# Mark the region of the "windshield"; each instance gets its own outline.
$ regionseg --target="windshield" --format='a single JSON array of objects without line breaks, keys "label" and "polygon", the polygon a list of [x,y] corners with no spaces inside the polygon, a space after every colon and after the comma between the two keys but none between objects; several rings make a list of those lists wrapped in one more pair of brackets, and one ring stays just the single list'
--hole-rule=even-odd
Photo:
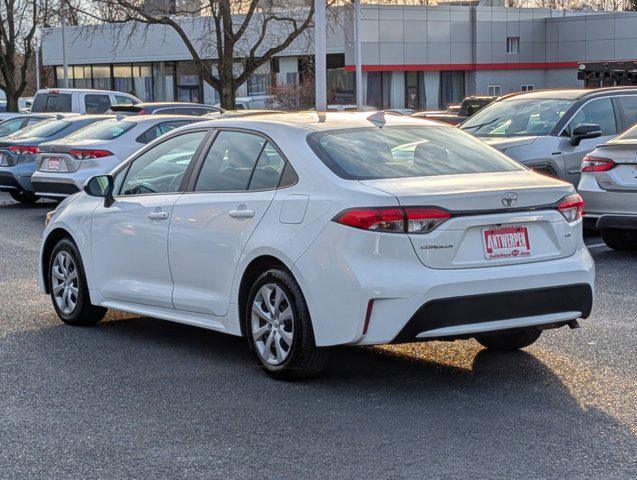
[{"label": "windshield", "polygon": [[374,127],[319,132],[308,135],[308,144],[325,164],[336,174],[343,178],[357,180],[479,173],[524,170],[520,165],[478,140],[452,127],[436,126],[397,126],[379,129]]},{"label": "windshield", "polygon": [[506,137],[531,135],[535,136],[546,135],[551,131],[558,121],[572,104],[574,100],[566,99],[534,98],[515,97],[494,103],[481,110],[462,124],[460,128],[478,137]]},{"label": "windshield", "polygon": [[48,120],[27,128],[23,129],[11,136],[12,139],[37,138],[48,138],[60,132],[70,126],[72,122],[63,120]]},{"label": "windshield", "polygon": [[66,137],[70,140],[111,140],[120,136],[135,126],[134,122],[121,121],[116,119],[110,119],[108,120],[100,121],[90,126],[80,129],[75,133]]}]

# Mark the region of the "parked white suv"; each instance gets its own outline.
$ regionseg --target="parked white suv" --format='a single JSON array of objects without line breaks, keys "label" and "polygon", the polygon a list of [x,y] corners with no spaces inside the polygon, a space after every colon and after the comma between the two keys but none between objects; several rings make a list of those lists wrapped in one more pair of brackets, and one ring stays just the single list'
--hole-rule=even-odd
[{"label": "parked white suv", "polygon": [[107,112],[112,105],[125,104],[136,104],[142,102],[135,96],[116,91],[83,89],[68,89],[57,88],[53,89],[44,89],[38,90],[33,100],[30,113],[53,112],[71,112],[81,114],[99,114]]},{"label": "parked white suv", "polygon": [[490,349],[520,349],[536,341],[544,329],[577,325],[576,319],[590,315],[595,267],[582,238],[582,201],[570,184],[532,172],[455,127],[408,117],[376,114],[370,119],[367,113],[330,113],[320,118],[315,114],[279,114],[215,120],[185,126],[153,142],[111,174],[90,178],[83,193],[65,200],[49,218],[41,249],[40,286],[50,294],[55,312],[67,324],[84,325],[96,323],[111,308],[245,336],[258,364],[271,376],[292,378],[316,373],[323,364],[328,346],[341,344],[362,345],[474,337]]}]

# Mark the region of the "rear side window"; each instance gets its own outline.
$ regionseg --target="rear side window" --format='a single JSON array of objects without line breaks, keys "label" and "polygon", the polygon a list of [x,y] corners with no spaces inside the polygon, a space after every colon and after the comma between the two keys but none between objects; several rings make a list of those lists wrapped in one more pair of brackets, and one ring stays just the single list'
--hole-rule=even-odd
[{"label": "rear side window", "polygon": [[144,133],[137,138],[136,141],[143,144],[149,143],[162,135],[171,131],[181,126],[192,123],[188,121],[180,121],[178,122],[165,122],[154,126],[149,129]]},{"label": "rear side window", "polygon": [[135,122],[120,121],[116,119],[112,119],[108,120],[100,121],[97,123],[84,128],[69,136],[68,139],[79,140],[83,140],[87,139],[94,140],[111,140],[117,138],[135,126]]},{"label": "rear side window", "polygon": [[212,192],[219,191],[243,191],[247,190],[256,163],[260,156],[266,141],[260,136],[242,132],[230,131],[221,131],[217,136],[204,161],[196,186],[195,190]]},{"label": "rear side window", "polygon": [[22,126],[24,122],[24,118],[18,118],[14,119],[10,119],[0,123],[0,136],[5,136],[17,132]]},{"label": "rear side window", "polygon": [[439,126],[395,126],[380,129],[375,127],[348,129],[311,133],[307,138],[308,144],[327,167],[342,178],[359,180],[495,172],[523,170],[522,166],[478,140],[454,128]]},{"label": "rear side window", "polygon": [[285,160],[281,157],[276,149],[268,142],[267,142],[260,155],[250,181],[248,190],[258,190],[273,189],[277,188],[282,173],[285,166]]},{"label": "rear side window", "polygon": [[119,105],[128,104],[135,104],[135,102],[130,98],[125,96],[119,95],[114,95],[114,100],[115,104]]},{"label": "rear side window", "polygon": [[86,94],[85,97],[85,109],[87,114],[99,114],[104,113],[111,107],[110,99],[109,95],[103,94]]},{"label": "rear side window", "polygon": [[629,128],[637,123],[637,95],[633,95],[629,96],[619,96],[615,98],[615,103],[620,115],[621,121],[624,129]]},{"label": "rear side window", "polygon": [[71,94],[59,93],[53,93],[49,92],[47,93],[40,93],[36,95],[31,110],[32,113],[49,112],[72,112],[72,101]]}]

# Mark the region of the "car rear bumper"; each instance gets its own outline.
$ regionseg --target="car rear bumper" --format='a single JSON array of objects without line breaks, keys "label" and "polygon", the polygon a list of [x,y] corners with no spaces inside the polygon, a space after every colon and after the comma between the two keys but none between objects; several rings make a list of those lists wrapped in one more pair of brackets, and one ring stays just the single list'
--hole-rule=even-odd
[{"label": "car rear bumper", "polygon": [[597,219],[596,228],[601,229],[614,229],[633,230],[637,230],[637,214],[633,215],[604,214]]},{"label": "car rear bumper", "polygon": [[18,190],[30,192],[32,191],[31,176],[33,172],[33,167],[29,164],[19,164],[12,167],[0,167],[0,190],[5,191]]},{"label": "car rear bumper", "polygon": [[80,191],[80,188],[73,179],[53,174],[42,174],[39,172],[35,172],[31,179],[32,187],[38,196],[47,197],[53,197],[58,198],[72,195]]},{"label": "car rear bumper", "polygon": [[310,310],[317,346],[343,344],[377,344],[412,341],[443,337],[464,338],[474,333],[562,323],[590,315],[595,270],[593,261],[581,238],[573,255],[557,259],[508,265],[455,269],[431,269],[421,264],[408,240],[400,235],[360,234],[337,237],[325,235],[312,245],[293,267],[293,272],[299,281]]},{"label": "car rear bumper", "polygon": [[514,291],[510,291],[433,300],[420,307],[403,328],[393,341],[397,343],[411,342],[418,340],[469,335],[495,329],[500,330],[565,322],[577,318],[587,318],[591,313],[593,296],[591,285],[579,284]]}]

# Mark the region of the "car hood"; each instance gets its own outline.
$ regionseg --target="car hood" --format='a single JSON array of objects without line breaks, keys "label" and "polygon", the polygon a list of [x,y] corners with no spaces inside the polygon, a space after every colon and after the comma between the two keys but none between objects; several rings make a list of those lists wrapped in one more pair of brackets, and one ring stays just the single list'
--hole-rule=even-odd
[{"label": "car hood", "polygon": [[540,137],[536,136],[520,136],[516,137],[477,137],[486,143],[491,146],[499,150],[502,150],[513,147],[517,147],[530,144],[537,140]]}]

